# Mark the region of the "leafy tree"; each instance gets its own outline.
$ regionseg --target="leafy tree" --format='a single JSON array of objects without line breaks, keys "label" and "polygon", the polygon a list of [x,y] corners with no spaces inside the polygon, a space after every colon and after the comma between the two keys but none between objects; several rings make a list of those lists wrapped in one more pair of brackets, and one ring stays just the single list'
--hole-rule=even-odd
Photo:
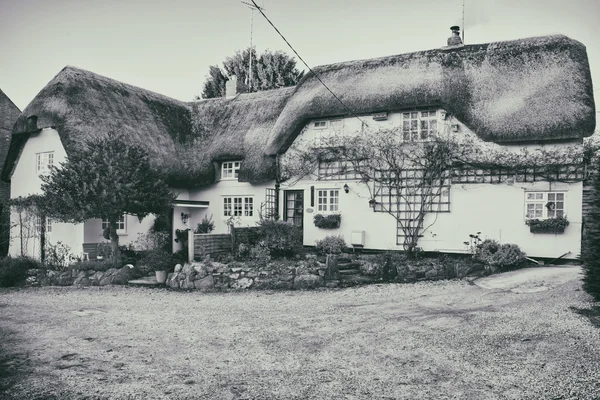
[{"label": "leafy tree", "polygon": [[590,294],[595,297],[596,300],[600,300],[600,159],[596,159],[594,167],[593,187],[594,191],[592,202],[592,207],[588,215],[585,220],[585,227],[583,235],[582,258],[584,270],[583,287]]},{"label": "leafy tree", "polygon": [[107,137],[94,139],[88,142],[85,148],[74,151],[60,168],[52,168],[51,173],[42,177],[42,195],[39,206],[43,214],[64,222],[78,223],[93,218],[100,218],[108,220],[113,258],[119,259],[117,222],[123,214],[135,215],[140,219],[151,213],[159,213],[170,206],[175,197],[165,182],[162,175],[151,166],[149,156],[145,150],[138,145],[127,143],[121,137],[110,133]]},{"label": "leafy tree", "polygon": [[[209,66],[209,74],[203,88],[202,99],[221,97],[225,95],[225,83],[228,79],[227,76],[236,75],[237,79],[237,92],[242,93],[266,90],[295,85],[304,75],[296,67],[296,60],[282,51],[266,51],[258,57],[254,46],[252,50],[248,48],[242,51],[238,51],[232,56],[226,58],[223,63],[224,72],[218,65]],[[252,53],[252,77],[251,88],[249,88],[248,75],[250,55]]]}]

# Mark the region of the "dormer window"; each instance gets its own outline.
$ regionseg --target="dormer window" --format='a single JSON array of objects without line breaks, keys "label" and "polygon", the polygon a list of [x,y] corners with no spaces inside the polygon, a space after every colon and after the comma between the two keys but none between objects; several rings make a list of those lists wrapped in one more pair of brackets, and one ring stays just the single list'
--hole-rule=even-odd
[{"label": "dormer window", "polygon": [[313,123],[313,127],[316,129],[325,129],[327,126],[327,121],[316,121]]},{"label": "dormer window", "polygon": [[54,152],[44,152],[42,153],[36,153],[36,172],[39,174],[46,174],[50,172],[50,168],[53,164]]},{"label": "dormer window", "polygon": [[240,161],[232,161],[228,162],[223,162],[221,166],[222,167],[221,172],[221,179],[224,180],[233,180],[238,179],[239,171],[241,163]]}]

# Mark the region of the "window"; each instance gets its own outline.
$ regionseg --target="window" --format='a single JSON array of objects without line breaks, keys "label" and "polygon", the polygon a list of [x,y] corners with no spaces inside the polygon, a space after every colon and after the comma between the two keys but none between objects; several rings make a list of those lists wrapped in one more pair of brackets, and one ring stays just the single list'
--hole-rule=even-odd
[{"label": "window", "polygon": [[223,216],[249,217],[253,217],[253,197],[223,197]]},{"label": "window", "polygon": [[[124,233],[126,230],[126,222],[125,215],[122,215],[118,221],[117,222],[117,233]],[[109,221],[106,219],[102,219],[102,224],[101,226],[102,230],[109,228]]]},{"label": "window", "polygon": [[557,218],[564,217],[565,203],[565,192],[526,192],[526,218],[531,219],[538,219]]},{"label": "window", "polygon": [[237,161],[234,161],[230,162],[223,162],[222,165],[221,175],[221,179],[225,180],[229,180],[238,179],[239,171],[241,163],[241,162]]},{"label": "window", "polygon": [[[50,218],[46,218],[46,233],[52,233],[52,228],[53,220]],[[41,233],[42,229],[42,220],[40,216],[36,217],[36,229],[38,233]]]},{"label": "window", "polygon": [[318,200],[317,209],[320,212],[335,212],[339,211],[339,190],[335,189],[328,189],[324,190],[317,190],[317,196]]},{"label": "window", "polygon": [[402,115],[402,124],[403,140],[406,141],[414,142],[427,140],[437,132],[437,111],[433,110],[426,111],[422,111],[404,112]]},{"label": "window", "polygon": [[36,153],[36,172],[43,174],[50,172],[50,168],[53,164],[54,152],[45,152],[43,153]]},{"label": "window", "polygon": [[314,128],[317,129],[325,129],[327,126],[327,121],[315,121],[313,125]]}]

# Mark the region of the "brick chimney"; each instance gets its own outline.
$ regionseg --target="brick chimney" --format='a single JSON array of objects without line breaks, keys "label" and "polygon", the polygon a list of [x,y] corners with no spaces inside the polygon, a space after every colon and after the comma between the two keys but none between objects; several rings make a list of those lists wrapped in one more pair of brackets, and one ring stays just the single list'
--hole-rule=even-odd
[{"label": "brick chimney", "polygon": [[237,79],[236,75],[231,75],[226,83],[226,92],[225,97],[227,98],[231,98],[236,96],[237,94]]},{"label": "brick chimney", "polygon": [[459,46],[463,44],[461,39],[460,36],[460,27],[458,26],[452,26],[450,28],[452,32],[452,36],[448,38],[447,43],[448,46]]}]

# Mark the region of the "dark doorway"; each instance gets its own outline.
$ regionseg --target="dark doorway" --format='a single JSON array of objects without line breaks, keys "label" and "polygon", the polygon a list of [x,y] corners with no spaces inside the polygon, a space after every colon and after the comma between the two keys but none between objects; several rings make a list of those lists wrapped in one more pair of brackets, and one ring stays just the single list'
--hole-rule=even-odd
[{"label": "dark doorway", "polygon": [[303,227],[303,214],[304,212],[303,191],[295,190],[291,190],[289,191],[285,191],[284,214],[284,220],[288,221],[292,221],[295,226]]}]

